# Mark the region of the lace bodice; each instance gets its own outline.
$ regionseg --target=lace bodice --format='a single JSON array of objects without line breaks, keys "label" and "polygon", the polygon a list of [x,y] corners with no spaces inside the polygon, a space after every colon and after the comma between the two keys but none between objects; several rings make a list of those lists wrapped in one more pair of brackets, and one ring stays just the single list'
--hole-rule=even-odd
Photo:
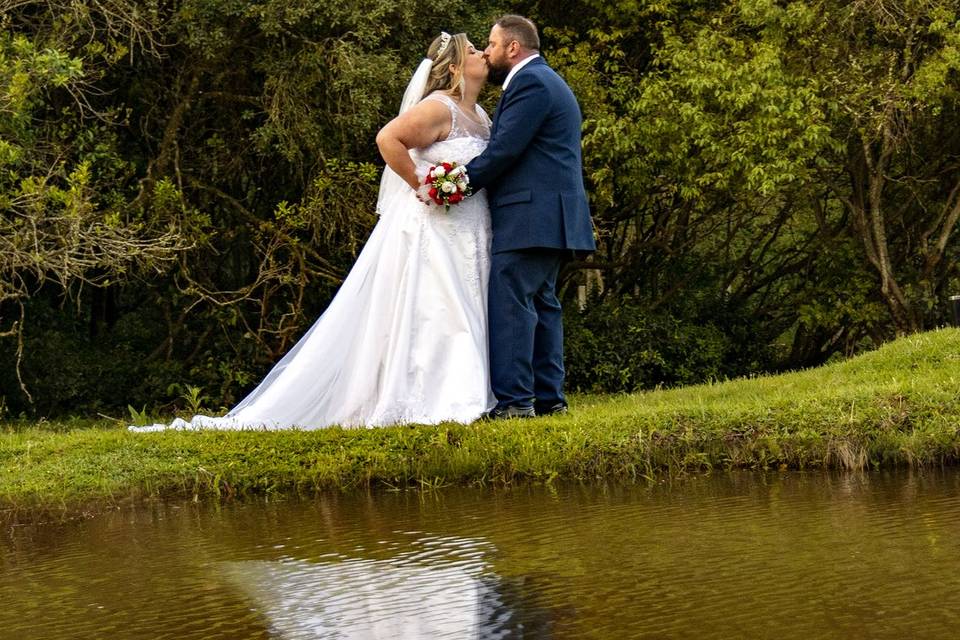
[{"label": "lace bodice", "polygon": [[441,102],[447,106],[451,115],[451,128],[447,137],[424,148],[418,149],[414,152],[414,159],[418,166],[449,161],[465,164],[483,151],[489,139],[491,123],[490,119],[480,105],[476,105],[473,113],[469,114],[463,111],[456,101],[443,92],[434,92],[424,98],[424,100],[433,100]]},{"label": "lace bodice", "polygon": [[476,104],[473,113],[465,112],[456,101],[446,94],[438,91],[432,93],[423,99],[443,102],[448,108],[451,114],[451,130],[446,140],[469,136],[488,140],[490,135],[491,120],[479,104]]}]

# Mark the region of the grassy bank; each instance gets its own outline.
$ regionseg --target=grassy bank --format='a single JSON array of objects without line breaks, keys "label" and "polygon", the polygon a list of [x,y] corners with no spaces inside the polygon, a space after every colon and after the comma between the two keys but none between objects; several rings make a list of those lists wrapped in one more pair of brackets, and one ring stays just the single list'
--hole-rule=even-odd
[{"label": "grassy bank", "polygon": [[371,485],[389,486],[498,483],[559,478],[651,477],[658,473],[738,467],[851,468],[949,463],[960,458],[960,330],[946,329],[905,338],[858,358],[802,372],[625,396],[575,397],[570,415],[554,418],[461,425],[415,426],[378,429],[269,432],[171,432],[131,435],[120,425],[98,424],[76,429],[60,424],[0,425],[0,510],[7,514],[40,509],[77,509],[86,504],[101,505],[148,497],[199,497],[311,492]]}]

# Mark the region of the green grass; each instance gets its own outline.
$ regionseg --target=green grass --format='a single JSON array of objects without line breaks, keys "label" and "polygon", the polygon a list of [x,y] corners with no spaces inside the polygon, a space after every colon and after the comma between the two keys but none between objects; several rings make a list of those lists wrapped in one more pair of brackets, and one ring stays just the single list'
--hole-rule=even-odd
[{"label": "green grass", "polygon": [[168,432],[131,435],[120,424],[57,423],[0,425],[0,513],[11,514],[55,510],[70,512],[151,497],[222,497],[288,494],[372,486],[395,487],[551,481],[556,478],[652,478],[658,474],[733,468],[863,468],[951,463],[960,456],[960,329],[945,329],[904,338],[854,359],[802,372],[628,395],[574,397],[570,415],[552,418],[374,429],[262,432]]}]

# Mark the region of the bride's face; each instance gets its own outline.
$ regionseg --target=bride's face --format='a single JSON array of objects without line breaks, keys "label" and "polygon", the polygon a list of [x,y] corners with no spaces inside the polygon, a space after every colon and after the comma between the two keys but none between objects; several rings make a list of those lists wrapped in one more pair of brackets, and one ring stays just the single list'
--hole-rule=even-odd
[{"label": "bride's face", "polygon": [[469,79],[484,82],[488,74],[487,64],[484,58],[483,51],[476,49],[473,44],[468,42],[467,46],[466,57],[464,64],[464,76]]}]

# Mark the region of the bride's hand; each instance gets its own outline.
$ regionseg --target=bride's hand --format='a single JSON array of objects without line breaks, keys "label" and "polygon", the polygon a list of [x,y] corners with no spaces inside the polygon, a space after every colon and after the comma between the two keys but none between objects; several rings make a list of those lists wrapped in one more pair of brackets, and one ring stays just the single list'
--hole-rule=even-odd
[{"label": "bride's hand", "polygon": [[419,200],[425,204],[433,204],[433,200],[429,196],[430,185],[420,184],[416,190],[416,195]]}]

